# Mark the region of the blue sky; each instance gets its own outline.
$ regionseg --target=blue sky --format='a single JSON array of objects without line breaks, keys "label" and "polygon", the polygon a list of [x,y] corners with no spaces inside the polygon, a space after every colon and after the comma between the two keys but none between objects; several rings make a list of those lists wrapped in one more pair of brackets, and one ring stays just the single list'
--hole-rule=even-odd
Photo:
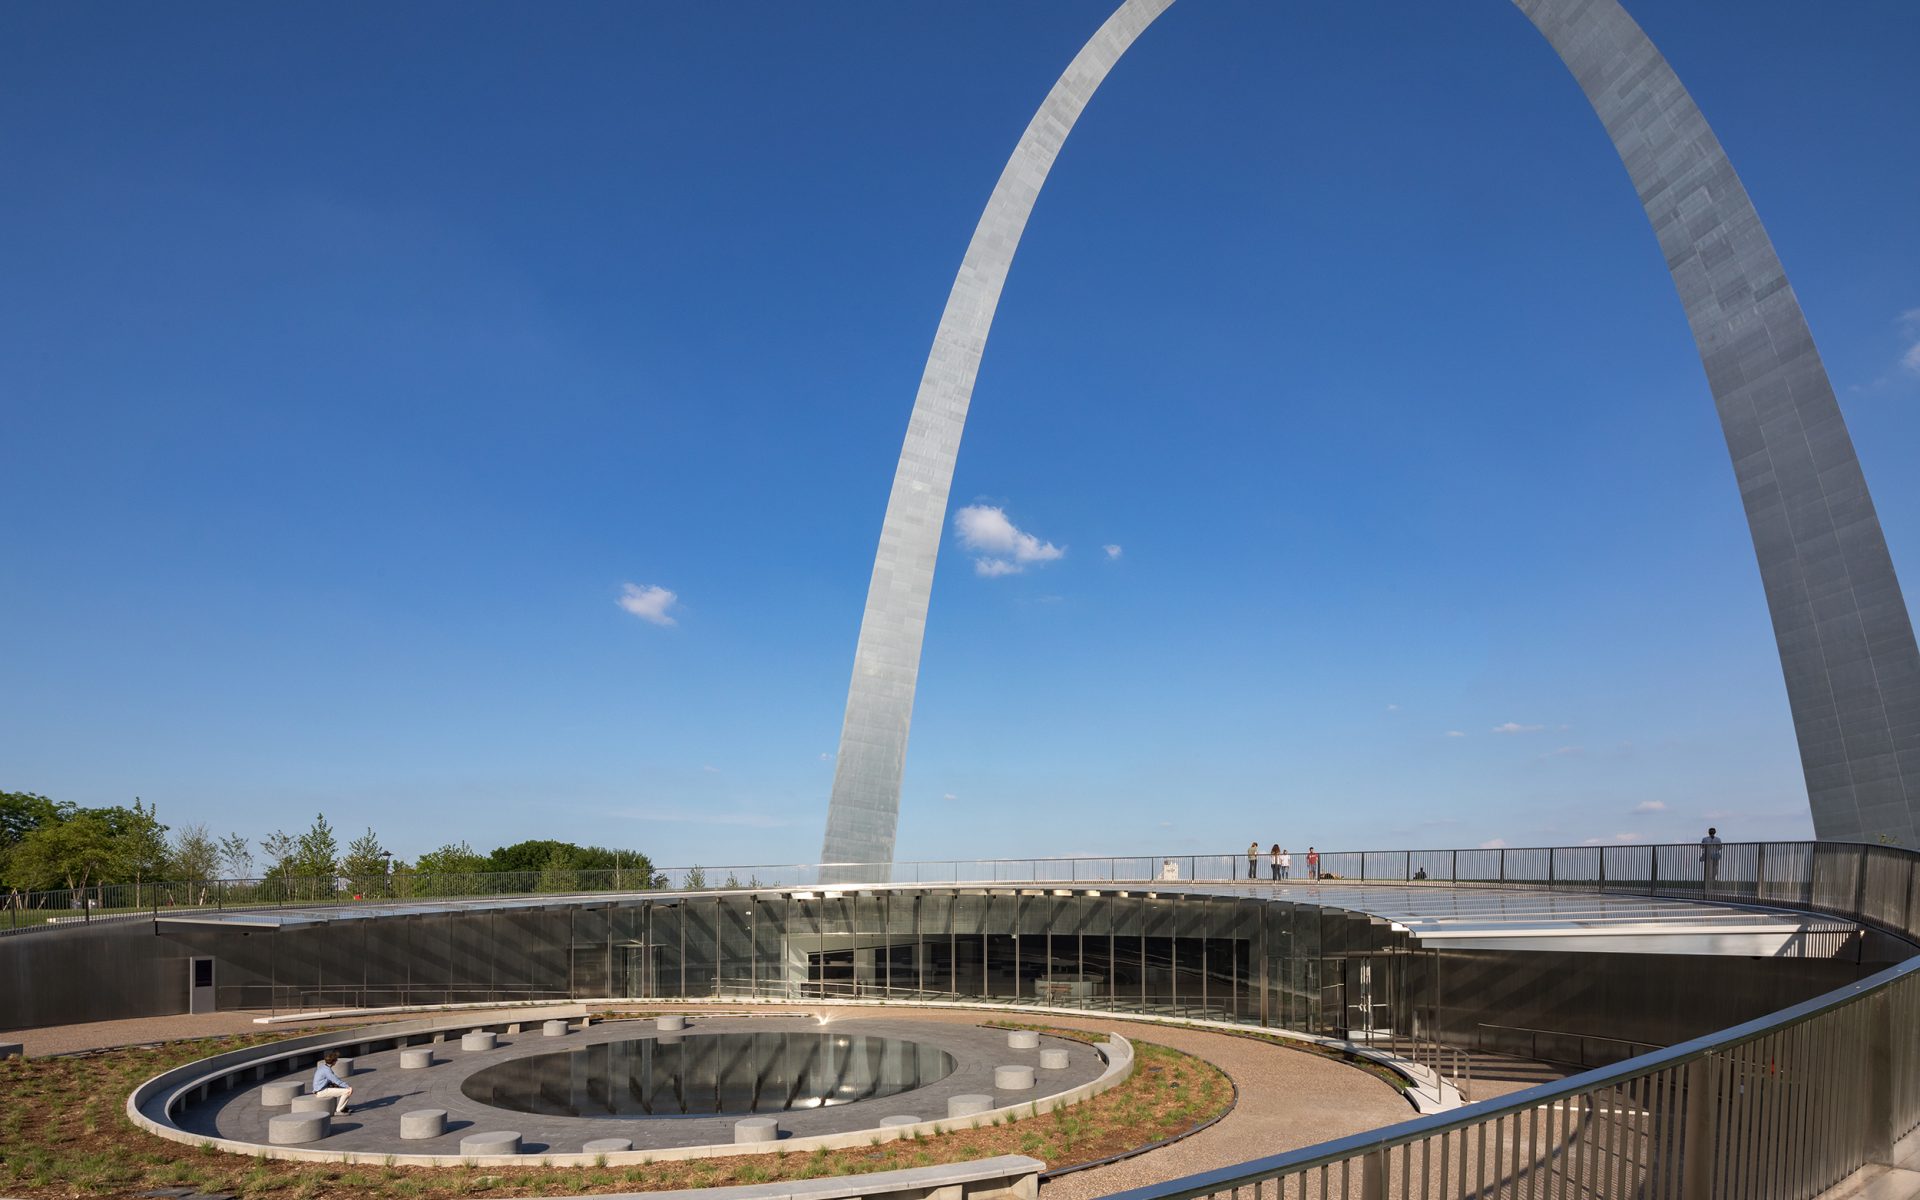
[{"label": "blue sky", "polygon": [[[1030,112],[1109,3],[773,4],[10,6],[0,9],[0,565],[0,785],[92,804],[146,797],[169,819],[259,835],[322,811],[348,832],[372,824],[398,852],[547,835],[643,848],[665,863],[794,862],[816,858],[858,618],[894,460],[934,324],[982,202]],[[1297,5],[1181,0],[1120,64],[1071,138],[1020,249],[985,361],[952,494],[1063,552],[982,574],[950,528],[933,601],[904,793],[901,858],[1202,850],[1273,841],[1343,847],[1694,838],[1710,819],[1735,839],[1810,833],[1779,668],[1724,442],[1670,282],[1624,173],[1570,78],[1510,4]],[[1786,262],[1844,405],[1901,574],[1920,588],[1920,172],[1919,6],[1672,0],[1630,4],[1715,124]]]}]

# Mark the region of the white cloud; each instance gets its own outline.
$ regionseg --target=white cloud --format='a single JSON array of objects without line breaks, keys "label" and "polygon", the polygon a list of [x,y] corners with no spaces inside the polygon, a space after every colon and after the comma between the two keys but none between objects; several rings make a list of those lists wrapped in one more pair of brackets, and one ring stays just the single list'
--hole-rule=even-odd
[{"label": "white cloud", "polygon": [[1541,756],[1543,758],[1577,756],[1584,753],[1584,748],[1579,746],[1563,746],[1546,753]]},{"label": "white cloud", "polygon": [[1400,707],[1398,704],[1388,704],[1386,707],[1386,711],[1391,712],[1398,712]]},{"label": "white cloud", "polygon": [[1503,849],[1508,847],[1509,843],[1504,838],[1496,838],[1480,843],[1480,849]]},{"label": "white cloud", "polygon": [[1467,736],[1463,731],[1455,730],[1449,730],[1443,735],[1448,738],[1463,738]]},{"label": "white cloud", "polygon": [[822,762],[830,762],[834,760],[835,754],[828,752],[820,752],[817,759]]},{"label": "white cloud", "polygon": [[994,577],[1024,572],[1028,566],[1052,561],[1064,556],[1065,550],[1017,528],[999,506],[973,505],[959,509],[954,518],[955,532],[963,548],[973,554],[976,573],[984,577]]},{"label": "white cloud", "polygon": [[712,764],[704,764],[702,770],[707,773],[720,773],[720,769]]},{"label": "white cloud", "polygon": [[1658,800],[1650,800],[1641,802],[1633,808],[1632,813],[1636,815],[1642,815],[1660,813],[1668,810],[1666,803]]},{"label": "white cloud", "polygon": [[657,625],[672,626],[678,622],[667,611],[677,603],[677,594],[660,586],[642,586],[627,582],[617,602],[619,606],[630,614]]},{"label": "white cloud", "polygon": [[1545,728],[1541,725],[1525,725],[1510,721],[1492,728],[1491,732],[1498,734],[1518,734],[1539,732]]},{"label": "white cloud", "polygon": [[[1920,340],[1916,340],[1903,354],[1900,360],[1901,368],[1920,376]],[[1920,337],[1920,307],[1906,311],[1900,316],[1899,323],[1909,336]]]},{"label": "white cloud", "polygon": [[1116,560],[1122,557],[1123,553],[1123,547],[1118,544],[1106,544],[1102,548],[1106,556],[1109,560]]},{"label": "white cloud", "polygon": [[1590,837],[1583,840],[1582,845],[1589,846],[1598,846],[1612,844],[1632,843],[1641,840],[1641,835],[1637,833],[1618,833],[1609,838]]},{"label": "white cloud", "polygon": [[956,794],[950,792],[943,794],[943,800],[951,802],[957,800]]}]

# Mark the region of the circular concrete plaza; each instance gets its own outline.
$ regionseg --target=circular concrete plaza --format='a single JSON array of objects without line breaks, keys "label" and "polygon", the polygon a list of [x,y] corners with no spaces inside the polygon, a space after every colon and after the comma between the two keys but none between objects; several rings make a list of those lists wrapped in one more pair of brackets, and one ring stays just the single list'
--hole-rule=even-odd
[{"label": "circular concrete plaza", "polygon": [[[821,1021],[811,1017],[717,1017],[695,1019],[684,1032],[662,1031],[650,1020],[612,1021],[550,1037],[538,1023],[495,1039],[491,1048],[464,1049],[457,1031],[432,1047],[432,1066],[403,1068],[402,1056],[427,1047],[388,1050],[355,1058],[350,1113],[332,1118],[328,1134],[303,1149],[401,1155],[459,1155],[464,1139],[508,1130],[520,1134],[519,1154],[588,1154],[587,1143],[625,1138],[638,1151],[735,1144],[740,1121],[777,1120],[780,1140],[880,1128],[886,1118],[912,1115],[922,1121],[944,1120],[955,1097],[990,1097],[994,1108],[1038,1101],[1096,1080],[1106,1065],[1090,1044],[1048,1036],[1016,1049],[1004,1029],[911,1019]],[[268,1093],[279,1082],[311,1079],[309,1069],[186,1102],[176,1113],[176,1125],[186,1132],[259,1145],[270,1144],[270,1120],[290,1110]],[[444,1122],[412,1121],[406,1133],[438,1129],[431,1137],[403,1136],[403,1116],[444,1110]],[[1008,1066],[1029,1068],[1035,1083],[1027,1088],[997,1087],[1026,1077]],[[1067,1057],[1063,1069],[1042,1066],[1061,1054]]]}]

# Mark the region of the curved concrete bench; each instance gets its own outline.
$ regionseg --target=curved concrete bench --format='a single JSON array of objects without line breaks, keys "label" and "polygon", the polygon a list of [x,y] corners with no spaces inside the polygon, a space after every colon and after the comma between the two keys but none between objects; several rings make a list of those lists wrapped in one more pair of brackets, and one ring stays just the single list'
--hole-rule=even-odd
[{"label": "curved concrete bench", "polygon": [[911,1115],[896,1115],[883,1118],[879,1123],[879,1128],[887,1128],[909,1126],[918,1124],[922,1121],[919,1117]]},{"label": "curved concrete bench", "polygon": [[276,1115],[269,1119],[268,1139],[270,1145],[284,1145],[308,1143],[324,1139],[330,1133],[330,1115],[325,1112],[303,1112]]},{"label": "curved concrete bench", "polygon": [[497,1035],[490,1031],[474,1030],[462,1036],[460,1045],[463,1052],[477,1052],[490,1051],[496,1048],[497,1042]]},{"label": "curved concrete bench", "polygon": [[1040,1051],[1039,1060],[1039,1067],[1043,1070],[1059,1070],[1066,1069],[1070,1063],[1070,1052],[1065,1049],[1048,1048]]},{"label": "curved concrete bench", "polygon": [[583,1147],[583,1152],[593,1154],[623,1153],[633,1150],[633,1143],[630,1139],[622,1138],[606,1138],[586,1142]]},{"label": "curved concrete bench", "polygon": [[568,1022],[564,1020],[548,1020],[543,1023],[542,1034],[547,1037],[566,1036],[570,1030]]},{"label": "curved concrete bench", "polygon": [[494,1131],[468,1135],[460,1140],[460,1152],[463,1156],[506,1155],[520,1154],[521,1134],[514,1131]]},{"label": "curved concrete bench", "polygon": [[447,1114],[444,1109],[413,1110],[400,1115],[400,1137],[404,1140],[422,1140],[442,1136],[446,1131]]},{"label": "curved concrete bench", "polygon": [[403,1049],[400,1054],[400,1068],[404,1070],[429,1068],[435,1064],[434,1054],[431,1048]]},{"label": "curved concrete bench", "polygon": [[986,1112],[994,1107],[994,1101],[991,1096],[975,1094],[952,1096],[948,1101],[948,1117],[953,1118],[971,1116]]},{"label": "curved concrete bench", "polygon": [[683,1031],[686,1027],[686,1017],[682,1015],[663,1015],[656,1018],[655,1024],[656,1030],[664,1032],[676,1032]]},{"label": "curved concrete bench", "polygon": [[336,1109],[338,1100],[334,1097],[323,1097],[316,1095],[300,1095],[292,1100],[290,1107],[291,1113],[322,1112],[333,1113]]},{"label": "curved concrete bench", "polygon": [[265,1084],[261,1090],[260,1102],[263,1106],[276,1107],[289,1105],[295,1098],[305,1094],[306,1082],[301,1080],[279,1080]]},{"label": "curved concrete bench", "polygon": [[1039,1035],[1037,1031],[1027,1030],[1015,1030],[1007,1032],[1007,1047],[1016,1050],[1037,1048],[1039,1044]]},{"label": "curved concrete bench", "polygon": [[752,1117],[736,1121],[734,1127],[734,1141],[738,1144],[742,1143],[746,1144],[777,1141],[780,1134],[780,1127],[777,1119],[769,1117]]},{"label": "curved concrete bench", "polygon": [[994,1068],[994,1086],[996,1090],[1003,1091],[1031,1090],[1034,1086],[1035,1075],[1033,1066],[1021,1065],[1002,1065]]}]

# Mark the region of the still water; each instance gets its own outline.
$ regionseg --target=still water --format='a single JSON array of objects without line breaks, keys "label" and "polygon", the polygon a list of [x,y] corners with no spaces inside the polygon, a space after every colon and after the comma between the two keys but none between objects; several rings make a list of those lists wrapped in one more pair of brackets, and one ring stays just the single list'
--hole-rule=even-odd
[{"label": "still water", "polygon": [[743,1115],[822,1107],[893,1095],[936,1082],[955,1071],[955,1058],[936,1047],[888,1038],[820,1032],[739,1032],[621,1041],[507,1061],[474,1073],[461,1084],[464,1095],[476,1101],[525,1113],[593,1117]]}]

